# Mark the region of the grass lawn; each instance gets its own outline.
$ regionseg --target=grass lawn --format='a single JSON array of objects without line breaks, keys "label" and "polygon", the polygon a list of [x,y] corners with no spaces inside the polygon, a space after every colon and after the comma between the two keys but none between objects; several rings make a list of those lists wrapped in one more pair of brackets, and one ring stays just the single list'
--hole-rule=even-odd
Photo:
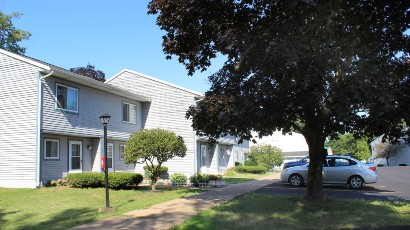
[{"label": "grass lawn", "polygon": [[51,187],[53,188],[29,189],[8,189],[0,188],[0,229],[65,229],[105,218],[111,216],[120,215],[128,211],[146,208],[155,204],[201,192],[200,190],[193,190],[180,188],[174,189],[161,188],[159,192],[151,192],[142,187],[136,190],[110,190],[110,206],[116,208],[114,212],[99,214],[97,209],[105,207],[105,188],[91,189],[80,189],[65,187]]},{"label": "grass lawn", "polygon": [[173,230],[212,229],[278,229],[336,229],[357,228],[381,228],[391,226],[410,226],[410,203],[400,202],[349,200],[342,199],[334,200],[328,200],[323,203],[317,204],[306,202],[302,197],[290,196],[273,196],[251,193],[227,203],[209,210],[204,211]]},{"label": "grass lawn", "polygon": [[273,172],[269,172],[264,174],[260,174],[242,173],[230,172],[226,175],[223,175],[223,181],[228,184],[236,184],[245,182],[249,181],[262,177],[275,173]]}]

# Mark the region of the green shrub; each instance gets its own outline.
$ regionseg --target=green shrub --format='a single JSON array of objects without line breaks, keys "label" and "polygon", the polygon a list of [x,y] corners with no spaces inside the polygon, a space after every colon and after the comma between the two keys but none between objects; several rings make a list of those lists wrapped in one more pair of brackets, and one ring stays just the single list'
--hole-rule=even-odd
[{"label": "green shrub", "polygon": [[[89,172],[84,172],[82,173],[67,174],[67,181],[70,186],[76,188],[90,188],[105,187],[105,173]],[[143,179],[141,175],[137,173],[119,172],[113,172],[108,174],[109,187],[113,189],[126,189],[130,188],[139,184]]]},{"label": "green shrub", "polygon": [[197,173],[193,175],[189,178],[189,179],[192,184],[197,187],[201,183],[208,183],[210,180],[209,176],[206,174],[201,173]]},{"label": "green shrub", "polygon": [[46,186],[53,186],[51,187],[60,186],[65,186],[67,185],[67,181],[64,179],[60,179],[56,180],[48,180]]},{"label": "green shrub", "polygon": [[235,162],[235,166],[242,166],[244,165],[240,162]]},{"label": "green shrub", "polygon": [[82,173],[71,173],[67,175],[67,181],[70,186],[76,188],[92,188],[103,187],[104,175],[103,173],[91,172],[84,172]]},{"label": "green shrub", "polygon": [[253,161],[249,160],[245,160],[244,165],[247,166],[257,166],[257,163]]},{"label": "green shrub", "polygon": [[234,170],[240,173],[247,173],[258,174],[262,174],[266,172],[267,170],[267,168],[262,166],[236,166]]},{"label": "green shrub", "polygon": [[[112,189],[129,189],[137,185],[142,182],[143,178],[141,174],[136,173],[122,172],[117,172],[113,173],[108,173],[109,187]],[[105,187],[105,183],[103,183],[104,185]]]},{"label": "green shrub", "polygon": [[208,174],[207,174],[211,182],[212,181],[221,181],[222,179],[222,175]]},{"label": "green shrub", "polygon": [[185,174],[181,173],[173,173],[172,175],[171,173],[170,180],[173,184],[177,184],[181,185],[182,184],[186,184],[186,183],[188,179],[188,178]]}]

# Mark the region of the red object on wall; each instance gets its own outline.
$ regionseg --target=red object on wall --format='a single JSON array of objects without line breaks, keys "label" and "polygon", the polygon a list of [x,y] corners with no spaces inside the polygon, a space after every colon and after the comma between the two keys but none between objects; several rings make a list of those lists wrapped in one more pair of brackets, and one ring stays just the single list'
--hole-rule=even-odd
[{"label": "red object on wall", "polygon": [[103,156],[101,156],[101,169],[105,170],[105,157]]}]

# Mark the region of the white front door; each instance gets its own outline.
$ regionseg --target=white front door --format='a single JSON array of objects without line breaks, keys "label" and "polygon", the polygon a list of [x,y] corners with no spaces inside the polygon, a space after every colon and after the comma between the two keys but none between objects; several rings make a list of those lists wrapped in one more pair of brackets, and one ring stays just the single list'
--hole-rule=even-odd
[{"label": "white front door", "polygon": [[69,141],[69,172],[82,172],[82,142],[80,141]]},{"label": "white front door", "polygon": [[205,173],[207,173],[208,165],[207,148],[208,147],[204,144],[201,144],[200,147],[200,172]]},{"label": "white front door", "polygon": [[114,151],[113,144],[111,143],[107,143],[107,159],[106,161],[108,169],[109,172],[113,172],[114,170]]}]

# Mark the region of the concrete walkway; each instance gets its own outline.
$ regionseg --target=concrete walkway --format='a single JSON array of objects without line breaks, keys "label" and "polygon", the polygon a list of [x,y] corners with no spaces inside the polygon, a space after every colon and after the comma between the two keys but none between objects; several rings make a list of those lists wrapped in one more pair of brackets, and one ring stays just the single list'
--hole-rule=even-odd
[{"label": "concrete walkway", "polygon": [[229,201],[235,197],[259,189],[272,183],[280,177],[280,173],[274,173],[274,174],[251,181],[243,183],[228,185],[218,188],[213,188],[206,192],[190,196],[185,198],[177,199],[154,205],[146,209],[132,211],[124,214],[124,216],[115,216],[92,223],[83,225],[73,228],[74,229],[126,229],[163,230],[171,228],[182,223],[203,210],[208,209]]}]

